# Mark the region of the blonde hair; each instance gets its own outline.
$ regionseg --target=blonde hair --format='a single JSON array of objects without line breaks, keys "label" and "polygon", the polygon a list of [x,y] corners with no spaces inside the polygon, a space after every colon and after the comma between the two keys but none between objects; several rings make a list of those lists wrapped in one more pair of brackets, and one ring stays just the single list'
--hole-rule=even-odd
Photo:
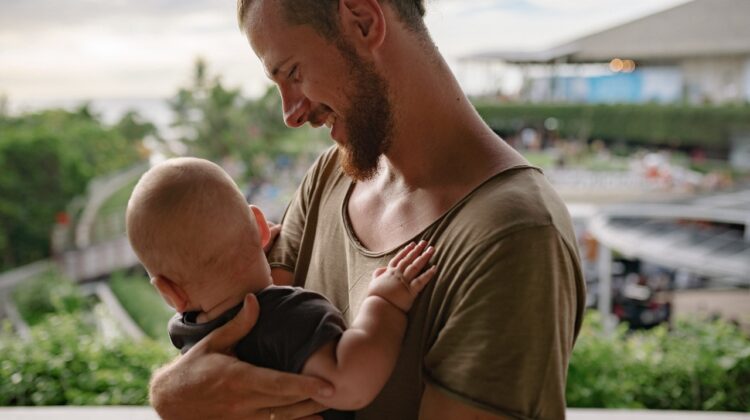
[{"label": "blonde hair", "polygon": [[260,247],[260,237],[256,224],[246,201],[234,181],[218,165],[206,160],[194,158],[177,158],[168,160],[153,167],[141,177],[130,198],[126,214],[127,233],[133,249],[151,276],[163,275],[177,282],[199,279],[207,281],[214,276],[225,276],[236,264],[252,255],[247,246]]}]

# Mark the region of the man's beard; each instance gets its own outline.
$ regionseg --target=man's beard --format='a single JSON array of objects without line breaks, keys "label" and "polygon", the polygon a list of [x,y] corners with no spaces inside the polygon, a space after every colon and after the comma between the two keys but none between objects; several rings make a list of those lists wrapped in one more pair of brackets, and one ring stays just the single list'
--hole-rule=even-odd
[{"label": "man's beard", "polygon": [[388,85],[385,79],[378,73],[372,64],[364,61],[356,52],[352,46],[344,44],[339,44],[339,49],[350,66],[353,85],[353,90],[350,94],[351,103],[349,109],[345,111],[344,118],[347,130],[345,142],[338,147],[342,154],[341,167],[344,172],[356,181],[365,181],[374,177],[378,171],[380,156],[387,152],[392,140],[393,125],[393,115],[388,94]]}]

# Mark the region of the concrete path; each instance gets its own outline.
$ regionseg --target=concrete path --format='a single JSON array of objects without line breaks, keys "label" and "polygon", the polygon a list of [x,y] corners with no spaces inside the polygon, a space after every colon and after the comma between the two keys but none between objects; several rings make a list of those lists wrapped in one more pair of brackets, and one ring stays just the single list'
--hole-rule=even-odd
[{"label": "concrete path", "polygon": [[[0,408],[0,419],[27,420],[45,420],[49,419],[64,420],[158,420],[159,418],[153,410],[148,407],[42,407],[38,408],[26,407],[19,408]],[[568,420],[715,420],[750,420],[750,414],[738,413],[696,412],[644,410],[611,410],[589,409],[568,409]]]}]

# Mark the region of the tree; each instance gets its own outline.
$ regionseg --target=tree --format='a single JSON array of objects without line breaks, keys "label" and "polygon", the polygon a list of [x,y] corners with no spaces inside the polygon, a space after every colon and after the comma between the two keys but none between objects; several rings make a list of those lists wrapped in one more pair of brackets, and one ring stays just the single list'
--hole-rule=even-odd
[{"label": "tree", "polygon": [[209,78],[206,63],[199,58],[195,64],[193,78],[191,86],[182,88],[169,103],[175,114],[174,127],[179,128],[182,142],[189,147],[189,153],[215,161],[220,161],[226,158],[234,158],[243,162],[246,168],[244,176],[248,179],[262,172],[262,167],[268,160],[288,151],[284,147],[284,142],[279,140],[290,135],[289,129],[284,125],[281,110],[281,99],[275,88],[271,87],[259,98],[254,100],[244,98],[239,89],[226,88],[219,77]]},{"label": "tree", "polygon": [[128,138],[115,128],[105,127],[87,104],[74,111],[52,110],[15,117],[0,116],[0,204],[0,271],[49,256],[50,234],[57,213],[65,210],[66,206],[74,197],[83,193],[89,181],[95,177],[123,169],[140,160],[136,147],[137,142]]},{"label": "tree", "polygon": [[120,118],[119,122],[115,125],[115,129],[121,134],[130,142],[139,142],[150,135],[158,135],[158,131],[155,125],[149,121],[145,120],[139,113],[133,110],[129,110]]}]

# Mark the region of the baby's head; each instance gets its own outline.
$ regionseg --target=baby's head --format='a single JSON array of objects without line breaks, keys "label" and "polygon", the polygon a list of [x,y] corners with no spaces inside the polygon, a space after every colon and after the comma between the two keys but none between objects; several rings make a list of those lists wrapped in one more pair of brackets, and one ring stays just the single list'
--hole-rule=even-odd
[{"label": "baby's head", "polygon": [[235,183],[218,165],[205,160],[193,158],[175,158],[155,166],[143,175],[134,190],[128,204],[126,219],[128,236],[133,249],[149,273],[152,281],[166,301],[179,312],[191,311],[210,312],[220,309],[228,309],[241,302],[246,294],[259,290],[271,284],[270,270],[262,248],[269,238],[269,230],[262,212],[256,207],[248,205]]}]

